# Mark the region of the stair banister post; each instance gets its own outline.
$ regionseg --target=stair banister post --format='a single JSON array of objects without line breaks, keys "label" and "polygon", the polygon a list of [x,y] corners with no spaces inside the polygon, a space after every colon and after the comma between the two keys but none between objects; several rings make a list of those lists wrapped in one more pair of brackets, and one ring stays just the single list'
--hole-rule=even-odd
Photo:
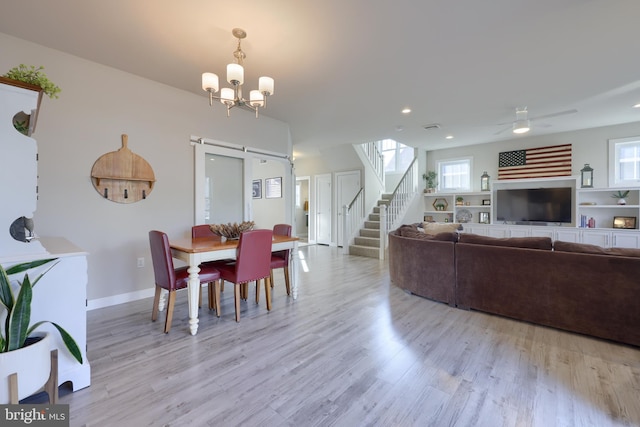
[{"label": "stair banister post", "polygon": [[380,230],[379,239],[380,244],[379,253],[379,259],[384,260],[385,258],[386,243],[387,229],[387,212],[385,204],[380,204],[380,221],[379,232]]},{"label": "stair banister post", "polygon": [[343,247],[343,251],[342,251],[344,255],[348,255],[349,253],[350,238],[349,225],[349,210],[346,204],[342,208],[342,218],[343,220],[341,225],[342,227]]}]

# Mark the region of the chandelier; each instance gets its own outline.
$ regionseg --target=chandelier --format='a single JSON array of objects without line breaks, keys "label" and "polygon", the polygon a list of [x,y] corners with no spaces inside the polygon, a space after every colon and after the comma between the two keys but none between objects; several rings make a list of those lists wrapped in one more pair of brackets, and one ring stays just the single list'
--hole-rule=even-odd
[{"label": "chandelier", "polygon": [[203,90],[209,93],[209,104],[213,107],[213,100],[216,99],[226,106],[227,112],[227,117],[229,117],[231,108],[236,107],[241,107],[255,112],[256,118],[258,117],[258,109],[266,106],[267,97],[274,93],[274,82],[273,78],[264,76],[259,78],[258,89],[250,91],[248,100],[243,97],[242,88],[244,81],[244,73],[243,62],[246,56],[241,47],[241,40],[246,38],[246,32],[239,28],[234,28],[232,31],[233,36],[238,39],[237,49],[232,53],[236,61],[227,65],[227,82],[231,84],[233,88],[222,88],[219,96],[214,95],[219,89],[219,80],[217,74],[206,72],[202,74],[202,86]]}]

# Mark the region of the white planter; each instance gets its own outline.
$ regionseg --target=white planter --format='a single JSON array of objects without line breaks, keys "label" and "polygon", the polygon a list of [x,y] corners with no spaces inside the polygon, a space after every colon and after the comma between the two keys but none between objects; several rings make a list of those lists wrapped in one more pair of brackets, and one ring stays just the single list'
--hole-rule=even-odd
[{"label": "white planter", "polygon": [[40,390],[49,378],[51,367],[50,345],[51,335],[46,332],[43,339],[26,347],[16,350],[4,353],[0,353],[0,404],[7,404],[10,402],[9,389],[9,376],[14,373],[18,373],[18,399],[20,400],[29,396]]}]

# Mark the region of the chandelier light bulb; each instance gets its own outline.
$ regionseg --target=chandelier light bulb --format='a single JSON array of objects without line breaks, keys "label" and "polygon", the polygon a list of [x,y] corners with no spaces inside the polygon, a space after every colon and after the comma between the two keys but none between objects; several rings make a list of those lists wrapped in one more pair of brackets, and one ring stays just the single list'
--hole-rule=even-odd
[{"label": "chandelier light bulb", "polygon": [[264,76],[259,78],[259,92],[266,96],[271,96],[274,92],[274,79],[269,77]]},{"label": "chandelier light bulb", "polygon": [[219,89],[219,80],[217,75],[209,72],[202,73],[202,86],[203,90],[216,93]]},{"label": "chandelier light bulb", "polygon": [[230,88],[222,88],[221,92],[220,101],[222,103],[226,105],[230,104],[228,103],[233,103],[235,98],[234,94],[234,90]]},{"label": "chandelier light bulb", "polygon": [[230,84],[237,85],[242,85],[244,82],[244,71],[242,65],[233,63],[227,65],[227,80]]},{"label": "chandelier light bulb", "polygon": [[264,104],[264,98],[262,94],[257,90],[251,90],[250,93],[250,105],[254,107],[262,107]]}]

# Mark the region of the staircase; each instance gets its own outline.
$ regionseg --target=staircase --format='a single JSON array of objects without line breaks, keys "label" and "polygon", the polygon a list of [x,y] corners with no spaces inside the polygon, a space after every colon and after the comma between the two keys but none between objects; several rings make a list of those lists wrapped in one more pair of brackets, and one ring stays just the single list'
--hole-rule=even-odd
[{"label": "staircase", "polygon": [[388,206],[390,202],[391,194],[382,194],[382,199],[378,201],[377,206],[373,208],[373,212],[369,214],[368,219],[364,222],[364,227],[359,230],[359,236],[355,237],[354,244],[349,246],[349,254],[374,258],[379,258],[380,254],[380,205],[384,204]]}]

